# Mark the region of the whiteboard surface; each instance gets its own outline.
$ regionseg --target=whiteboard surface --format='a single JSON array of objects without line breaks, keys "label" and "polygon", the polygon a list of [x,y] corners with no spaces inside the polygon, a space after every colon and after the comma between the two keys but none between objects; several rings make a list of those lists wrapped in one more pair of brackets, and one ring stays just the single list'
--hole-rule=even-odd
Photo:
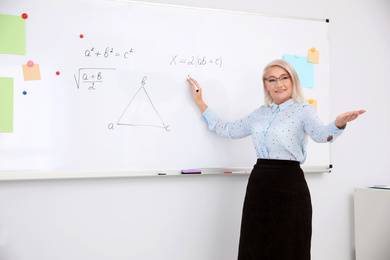
[{"label": "whiteboard surface", "polygon": [[[26,21],[26,55],[0,54],[0,77],[14,77],[14,134],[0,134],[0,171],[10,173],[18,172],[149,171],[164,169],[251,167],[257,160],[250,136],[236,141],[217,136],[208,130],[195,103],[186,79],[189,74],[200,82],[206,103],[224,120],[235,120],[245,116],[264,103],[261,77],[264,66],[272,60],[281,58],[286,54],[305,56],[312,46],[320,51],[320,63],[314,65],[315,89],[304,89],[305,97],[318,100],[318,114],[325,124],[329,122],[329,59],[328,24],[324,22],[207,10],[196,10],[184,7],[168,7],[143,4],[103,1],[72,1],[31,1],[22,3],[30,16]],[[330,165],[330,146],[326,144],[316,144],[310,140],[308,147],[308,156],[304,167]],[[29,59],[40,65],[41,80],[24,82],[21,68]],[[11,0],[1,2],[1,12],[5,14],[19,14],[20,10]]]}]

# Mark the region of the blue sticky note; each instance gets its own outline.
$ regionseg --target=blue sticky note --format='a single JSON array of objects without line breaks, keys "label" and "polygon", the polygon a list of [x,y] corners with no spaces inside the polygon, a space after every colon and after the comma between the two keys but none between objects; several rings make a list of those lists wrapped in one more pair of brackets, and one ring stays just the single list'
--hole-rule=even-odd
[{"label": "blue sticky note", "polygon": [[287,61],[293,66],[297,73],[301,83],[302,87],[309,88],[314,88],[314,64],[309,62],[308,63],[308,58],[307,56],[303,56],[297,57],[294,55],[284,55],[283,58],[286,62]]}]

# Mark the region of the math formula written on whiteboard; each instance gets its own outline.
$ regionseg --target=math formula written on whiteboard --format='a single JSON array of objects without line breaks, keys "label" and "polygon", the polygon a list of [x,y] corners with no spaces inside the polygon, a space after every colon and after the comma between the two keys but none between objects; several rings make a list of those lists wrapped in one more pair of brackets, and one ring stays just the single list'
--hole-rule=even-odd
[{"label": "math formula written on whiteboard", "polygon": [[172,59],[170,63],[170,65],[175,65],[173,66],[181,65],[185,65],[197,67],[200,66],[207,66],[207,65],[211,66],[213,65],[220,68],[222,67],[222,57],[210,58],[206,56],[198,56],[200,55],[195,56],[191,56],[188,58],[184,57],[180,57],[177,55],[172,55]]},{"label": "math formula written on whiteboard", "polygon": [[[144,76],[141,81],[141,86],[133,97],[132,97],[122,113],[116,123],[108,123],[108,130],[115,130],[114,126],[130,126],[134,127],[138,126],[149,127],[155,127],[164,129],[168,132],[170,131],[169,126],[165,124],[150,96],[146,87],[147,76]],[[115,72],[118,68],[114,67],[92,67],[79,68],[77,74],[74,74],[74,77],[77,89],[85,89],[89,91],[95,91],[104,86],[105,84],[110,85],[116,76]],[[125,60],[133,58],[131,56],[134,52],[133,48],[122,52],[112,47],[108,47],[101,49],[92,47],[84,51],[84,57],[89,63],[93,63],[98,60],[109,61],[110,64],[115,64],[115,59],[123,59]]]},{"label": "math formula written on whiteboard", "polygon": [[[122,69],[124,62],[136,60],[136,52],[134,47],[120,48],[111,46],[101,47],[92,46],[85,48],[78,52],[84,64],[91,65],[87,67],[80,67],[74,75],[75,84],[78,90],[98,91],[106,86],[121,88],[115,85],[117,75],[116,71]],[[165,123],[156,106],[148,92],[147,81],[148,76],[143,76],[140,81],[141,85],[133,96],[129,96],[129,102],[117,120],[108,124],[108,130],[115,130],[117,126],[138,127],[154,127],[163,129],[167,132],[170,132],[170,126]],[[171,54],[170,56],[166,55],[166,65],[171,68],[188,67],[192,68],[213,67],[221,69],[223,65],[223,60],[222,56],[218,56]],[[107,64],[108,66],[92,66],[95,64],[103,65]],[[152,59],[150,63],[156,62]]]},{"label": "math formula written on whiteboard", "polygon": [[[95,90],[98,85],[104,82],[106,75],[110,74],[110,71],[116,70],[116,68],[99,68],[90,67],[86,68],[79,68],[77,74],[74,74],[74,78],[76,83],[77,88],[80,89],[80,85],[85,88],[89,90]],[[132,53],[134,53],[133,48],[129,48],[129,50],[119,51],[115,48],[109,46],[103,49],[92,47],[84,51],[84,56],[88,62],[93,62],[97,59],[129,59]]]}]

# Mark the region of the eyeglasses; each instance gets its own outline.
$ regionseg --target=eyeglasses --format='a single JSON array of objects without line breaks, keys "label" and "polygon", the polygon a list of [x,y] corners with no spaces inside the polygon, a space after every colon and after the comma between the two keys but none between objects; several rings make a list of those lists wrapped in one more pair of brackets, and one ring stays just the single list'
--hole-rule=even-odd
[{"label": "eyeglasses", "polygon": [[284,74],[282,75],[278,78],[274,77],[275,76],[271,76],[265,79],[265,80],[267,83],[267,84],[272,86],[276,85],[276,84],[279,79],[281,83],[287,83],[291,76],[289,75]]}]

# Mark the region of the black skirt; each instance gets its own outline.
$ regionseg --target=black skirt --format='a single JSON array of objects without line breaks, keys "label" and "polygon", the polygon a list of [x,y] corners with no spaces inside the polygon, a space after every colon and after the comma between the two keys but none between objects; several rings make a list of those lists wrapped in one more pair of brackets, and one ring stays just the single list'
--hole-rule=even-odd
[{"label": "black skirt", "polygon": [[238,260],[310,260],[310,254],[312,227],[312,208],[310,194],[304,175],[299,163],[295,161],[278,160],[258,159],[257,163],[252,171],[248,183],[243,209]]}]

